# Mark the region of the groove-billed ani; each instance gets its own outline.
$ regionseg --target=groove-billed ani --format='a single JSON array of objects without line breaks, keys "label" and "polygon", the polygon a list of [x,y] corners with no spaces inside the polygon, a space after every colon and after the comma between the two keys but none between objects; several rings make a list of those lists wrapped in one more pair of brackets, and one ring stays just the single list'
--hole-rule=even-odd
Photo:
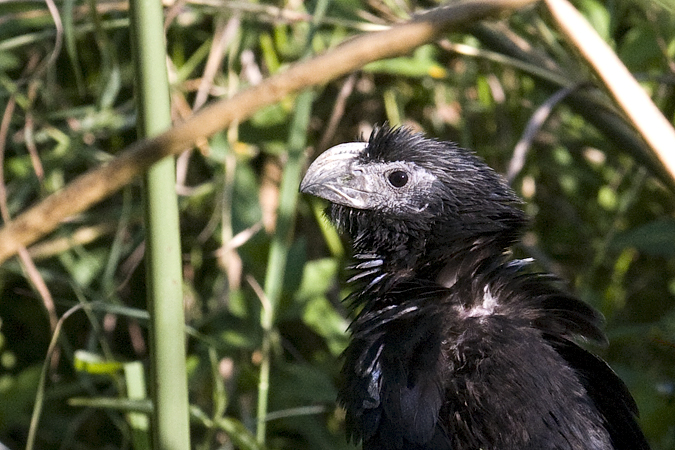
[{"label": "groove-billed ani", "polygon": [[649,448],[635,420],[636,405],[623,383],[605,363],[576,344],[574,338],[604,341],[599,313],[566,291],[553,276],[528,272],[528,260],[508,260],[507,249],[518,239],[526,223],[519,200],[502,178],[472,153],[451,143],[428,139],[404,129],[377,128],[368,141],[338,145],[320,155],[310,167],[302,183],[301,191],[329,200],[328,216],[353,242],[356,290],[349,298],[356,314],[351,326],[352,340],[344,354],[343,382],[338,400],[345,409],[348,437],[355,442],[363,441],[363,449],[450,450],[645,449]]}]

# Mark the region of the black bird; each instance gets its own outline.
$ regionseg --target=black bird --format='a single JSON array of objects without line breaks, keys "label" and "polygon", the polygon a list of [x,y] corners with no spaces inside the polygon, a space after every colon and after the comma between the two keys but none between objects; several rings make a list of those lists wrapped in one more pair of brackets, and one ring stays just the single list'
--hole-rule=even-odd
[{"label": "black bird", "polygon": [[345,408],[348,438],[355,443],[362,441],[364,450],[567,450],[648,449],[648,445],[636,422],[637,408],[625,385],[604,362],[575,343],[575,339],[603,342],[600,314],[568,292],[554,276],[528,271],[529,260],[509,260],[507,249],[518,240],[528,220],[519,208],[520,200],[499,175],[470,151],[399,128],[376,127],[368,142],[345,143],[327,150],[312,163],[301,185],[301,191],[329,200],[328,217],[352,239],[356,289],[349,299],[356,315],[351,325],[352,340],[344,354],[343,383],[337,400]]}]

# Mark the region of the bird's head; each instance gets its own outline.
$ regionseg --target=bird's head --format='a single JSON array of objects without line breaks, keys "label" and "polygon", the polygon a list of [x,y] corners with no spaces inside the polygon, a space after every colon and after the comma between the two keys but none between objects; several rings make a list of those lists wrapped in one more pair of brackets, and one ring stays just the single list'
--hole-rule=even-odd
[{"label": "bird's head", "polygon": [[475,258],[501,253],[517,239],[525,221],[524,213],[517,207],[520,201],[503,179],[474,154],[451,143],[429,139],[403,128],[380,127],[375,129],[367,142],[355,142],[338,145],[322,153],[309,168],[300,186],[301,191],[330,201],[327,214],[333,223],[352,237],[356,255],[375,255],[387,265],[398,270],[435,277],[434,271],[455,259],[465,259],[471,251]]}]

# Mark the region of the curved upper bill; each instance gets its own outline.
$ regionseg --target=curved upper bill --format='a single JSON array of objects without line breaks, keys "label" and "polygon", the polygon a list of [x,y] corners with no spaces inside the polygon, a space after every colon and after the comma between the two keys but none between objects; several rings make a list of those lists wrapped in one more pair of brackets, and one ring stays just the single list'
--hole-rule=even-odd
[{"label": "curved upper bill", "polygon": [[378,194],[371,184],[372,180],[365,174],[359,161],[359,155],[367,146],[367,142],[352,142],[338,145],[323,152],[310,166],[300,186],[300,191],[320,197],[334,203],[360,209],[365,209],[371,206],[373,196]]}]

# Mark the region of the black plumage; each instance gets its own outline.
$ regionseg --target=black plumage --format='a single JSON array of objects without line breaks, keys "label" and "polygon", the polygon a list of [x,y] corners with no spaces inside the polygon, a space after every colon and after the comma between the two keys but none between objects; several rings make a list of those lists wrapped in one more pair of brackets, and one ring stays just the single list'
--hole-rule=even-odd
[{"label": "black plumage", "polygon": [[325,152],[310,166],[300,190],[329,200],[328,217],[353,240],[355,292],[348,298],[356,313],[351,326],[352,340],[344,354],[343,382],[338,400],[345,409],[348,437],[355,442],[362,441],[364,450],[386,449],[447,450],[648,449],[646,441],[636,422],[637,407],[625,386],[605,363],[576,344],[574,340],[604,341],[599,313],[566,291],[554,276],[529,272],[529,260],[510,260],[507,249],[518,240],[527,221],[519,206],[520,201],[499,175],[470,152],[450,143],[428,139],[404,129],[376,128],[368,142],[344,143]]}]

